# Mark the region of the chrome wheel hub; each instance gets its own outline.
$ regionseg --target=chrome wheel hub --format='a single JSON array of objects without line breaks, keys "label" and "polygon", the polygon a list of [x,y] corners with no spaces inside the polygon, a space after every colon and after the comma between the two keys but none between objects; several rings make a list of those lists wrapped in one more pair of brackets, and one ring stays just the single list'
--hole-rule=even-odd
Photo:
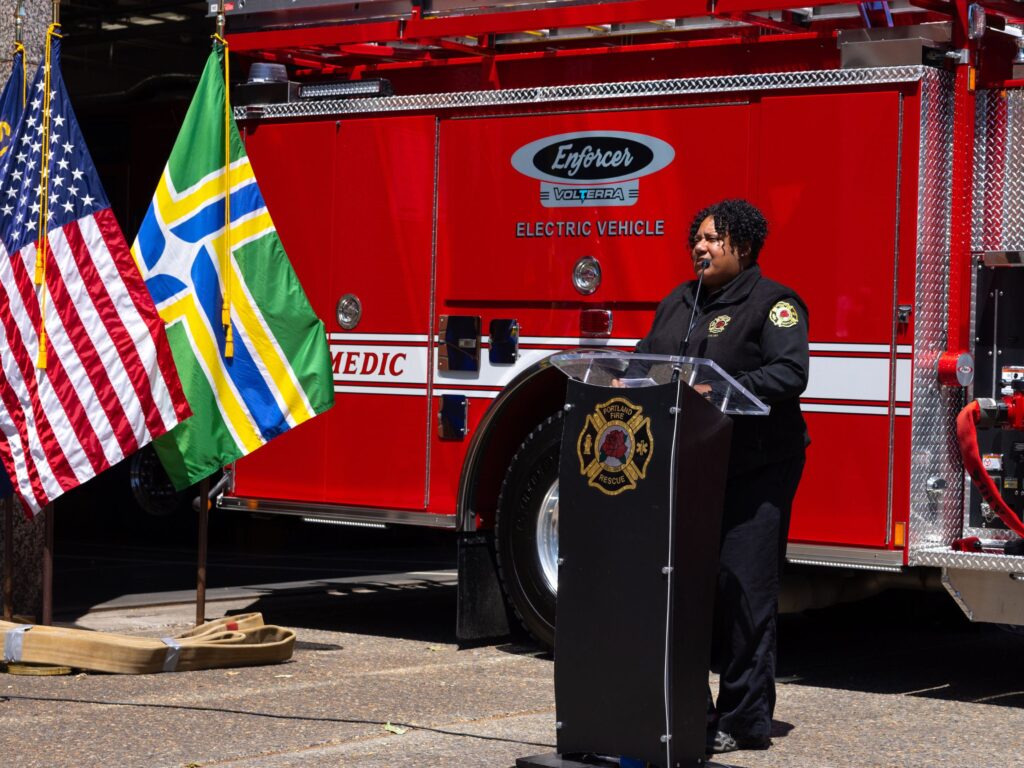
[{"label": "chrome wheel hub", "polygon": [[548,490],[542,501],[537,519],[536,542],[538,557],[545,582],[552,593],[557,594],[558,582],[558,511],[559,489],[557,479]]}]

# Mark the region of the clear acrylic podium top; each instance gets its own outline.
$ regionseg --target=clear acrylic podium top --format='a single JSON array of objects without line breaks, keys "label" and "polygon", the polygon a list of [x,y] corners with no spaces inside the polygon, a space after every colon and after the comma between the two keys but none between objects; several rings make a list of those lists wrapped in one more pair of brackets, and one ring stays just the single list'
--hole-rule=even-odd
[{"label": "clear acrylic podium top", "polygon": [[572,379],[591,385],[613,388],[615,379],[626,388],[662,385],[672,382],[675,370],[680,371],[677,380],[700,391],[709,402],[725,414],[734,415],[767,415],[770,408],[747,390],[714,362],[708,359],[648,354],[640,354],[607,350],[589,350],[556,354],[550,358],[552,364]]}]

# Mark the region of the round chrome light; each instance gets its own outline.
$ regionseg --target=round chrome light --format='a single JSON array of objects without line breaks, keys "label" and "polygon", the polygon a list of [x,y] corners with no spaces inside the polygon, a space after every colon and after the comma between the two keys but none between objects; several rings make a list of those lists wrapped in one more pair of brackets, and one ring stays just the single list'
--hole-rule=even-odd
[{"label": "round chrome light", "polygon": [[601,269],[600,264],[596,258],[590,256],[586,256],[579,259],[576,263],[573,270],[573,285],[578,292],[584,295],[589,295],[595,293],[601,282]]},{"label": "round chrome light", "polygon": [[346,294],[337,301],[336,314],[338,324],[345,330],[350,330],[356,327],[361,318],[362,309],[360,300],[355,294]]}]

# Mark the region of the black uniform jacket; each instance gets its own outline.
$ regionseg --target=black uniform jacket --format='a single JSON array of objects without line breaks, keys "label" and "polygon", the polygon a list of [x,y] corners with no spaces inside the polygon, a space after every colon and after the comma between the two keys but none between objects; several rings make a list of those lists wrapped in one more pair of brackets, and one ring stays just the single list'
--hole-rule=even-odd
[{"label": "black uniform jacket", "polygon": [[[735,416],[729,472],[732,476],[802,454],[809,441],[798,398],[807,386],[809,363],[807,307],[794,291],[762,276],[760,268],[755,265],[742,272],[723,288],[709,294],[702,290],[687,346],[681,351],[685,356],[710,358],[771,408],[769,416]],[[675,288],[659,305],[650,332],[637,345],[636,352],[672,355],[679,354],[693,305],[697,281],[689,281]]]}]

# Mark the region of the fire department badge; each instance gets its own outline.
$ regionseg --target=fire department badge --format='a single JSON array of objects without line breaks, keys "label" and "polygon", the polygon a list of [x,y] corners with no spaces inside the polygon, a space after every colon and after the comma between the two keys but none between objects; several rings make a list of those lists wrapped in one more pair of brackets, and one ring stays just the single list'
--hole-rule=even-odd
[{"label": "fire department badge", "polygon": [[712,335],[717,335],[723,332],[726,327],[731,320],[731,317],[727,315],[722,315],[713,319],[708,326],[708,332]]},{"label": "fire department badge", "polygon": [[614,495],[636,488],[639,480],[644,478],[653,453],[653,438],[650,428],[650,416],[643,416],[643,409],[622,397],[617,397],[596,406],[595,411],[588,416],[576,443],[581,473],[587,477],[588,485],[608,495]]},{"label": "fire department badge", "polygon": [[798,323],[799,318],[796,310],[792,304],[784,301],[778,301],[772,308],[769,314],[769,318],[773,324],[779,327],[786,328],[794,326]]}]

